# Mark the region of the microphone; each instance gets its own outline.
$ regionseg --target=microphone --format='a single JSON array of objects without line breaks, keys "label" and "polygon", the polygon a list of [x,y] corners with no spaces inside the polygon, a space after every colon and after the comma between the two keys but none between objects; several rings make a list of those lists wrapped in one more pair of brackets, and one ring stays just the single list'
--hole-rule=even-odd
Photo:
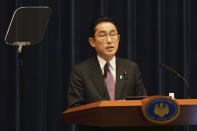
[{"label": "microphone", "polygon": [[183,77],[177,72],[171,68],[163,64],[160,64],[161,67],[166,70],[170,72],[175,75],[176,75],[182,79],[184,80],[184,77]]},{"label": "microphone", "polygon": [[160,64],[160,65],[163,69],[167,70],[172,73],[176,75],[178,74],[176,71],[169,67],[163,64]]},{"label": "microphone", "polygon": [[163,64],[160,64],[160,68],[161,67],[166,70],[170,72],[178,77],[182,79],[187,86],[188,90],[187,92],[188,94],[187,93],[188,97],[187,95],[188,99],[189,99],[189,84],[186,79],[177,72],[171,68]]}]

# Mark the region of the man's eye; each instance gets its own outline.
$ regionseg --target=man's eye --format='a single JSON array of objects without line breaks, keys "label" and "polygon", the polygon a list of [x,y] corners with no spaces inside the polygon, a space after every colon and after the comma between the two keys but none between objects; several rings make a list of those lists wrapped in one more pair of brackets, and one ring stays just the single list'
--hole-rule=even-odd
[{"label": "man's eye", "polygon": [[110,34],[110,36],[115,36],[117,34]]},{"label": "man's eye", "polygon": [[105,37],[106,35],[105,34],[101,34],[100,37]]}]

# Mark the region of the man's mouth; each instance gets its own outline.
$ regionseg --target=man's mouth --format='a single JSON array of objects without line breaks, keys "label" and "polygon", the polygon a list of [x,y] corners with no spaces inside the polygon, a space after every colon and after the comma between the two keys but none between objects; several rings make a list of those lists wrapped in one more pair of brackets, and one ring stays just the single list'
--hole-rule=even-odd
[{"label": "man's mouth", "polygon": [[113,49],[115,47],[111,46],[107,46],[109,47],[106,47],[106,49]]}]

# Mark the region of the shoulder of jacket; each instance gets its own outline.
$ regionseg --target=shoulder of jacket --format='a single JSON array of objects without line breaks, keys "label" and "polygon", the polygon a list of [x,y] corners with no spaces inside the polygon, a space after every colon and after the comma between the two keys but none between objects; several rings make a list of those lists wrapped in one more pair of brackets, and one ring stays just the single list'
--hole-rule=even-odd
[{"label": "shoulder of jacket", "polygon": [[121,63],[122,64],[131,65],[135,66],[139,65],[135,62],[128,59],[117,57],[117,61]]},{"label": "shoulder of jacket", "polygon": [[78,64],[72,66],[74,67],[71,68],[78,69],[84,69],[88,68],[91,64],[92,63],[95,61],[95,57],[91,57],[83,61]]}]

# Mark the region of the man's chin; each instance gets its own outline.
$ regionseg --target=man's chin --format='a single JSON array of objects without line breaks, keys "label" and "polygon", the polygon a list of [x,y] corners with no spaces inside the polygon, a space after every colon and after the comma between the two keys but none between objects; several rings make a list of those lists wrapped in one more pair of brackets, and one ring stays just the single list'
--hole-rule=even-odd
[{"label": "man's chin", "polygon": [[113,52],[112,54],[112,51],[111,53],[107,53],[104,55],[108,57],[112,57],[116,54]]},{"label": "man's chin", "polygon": [[115,54],[114,51],[112,52],[106,52],[105,56],[106,55],[111,56]]}]

